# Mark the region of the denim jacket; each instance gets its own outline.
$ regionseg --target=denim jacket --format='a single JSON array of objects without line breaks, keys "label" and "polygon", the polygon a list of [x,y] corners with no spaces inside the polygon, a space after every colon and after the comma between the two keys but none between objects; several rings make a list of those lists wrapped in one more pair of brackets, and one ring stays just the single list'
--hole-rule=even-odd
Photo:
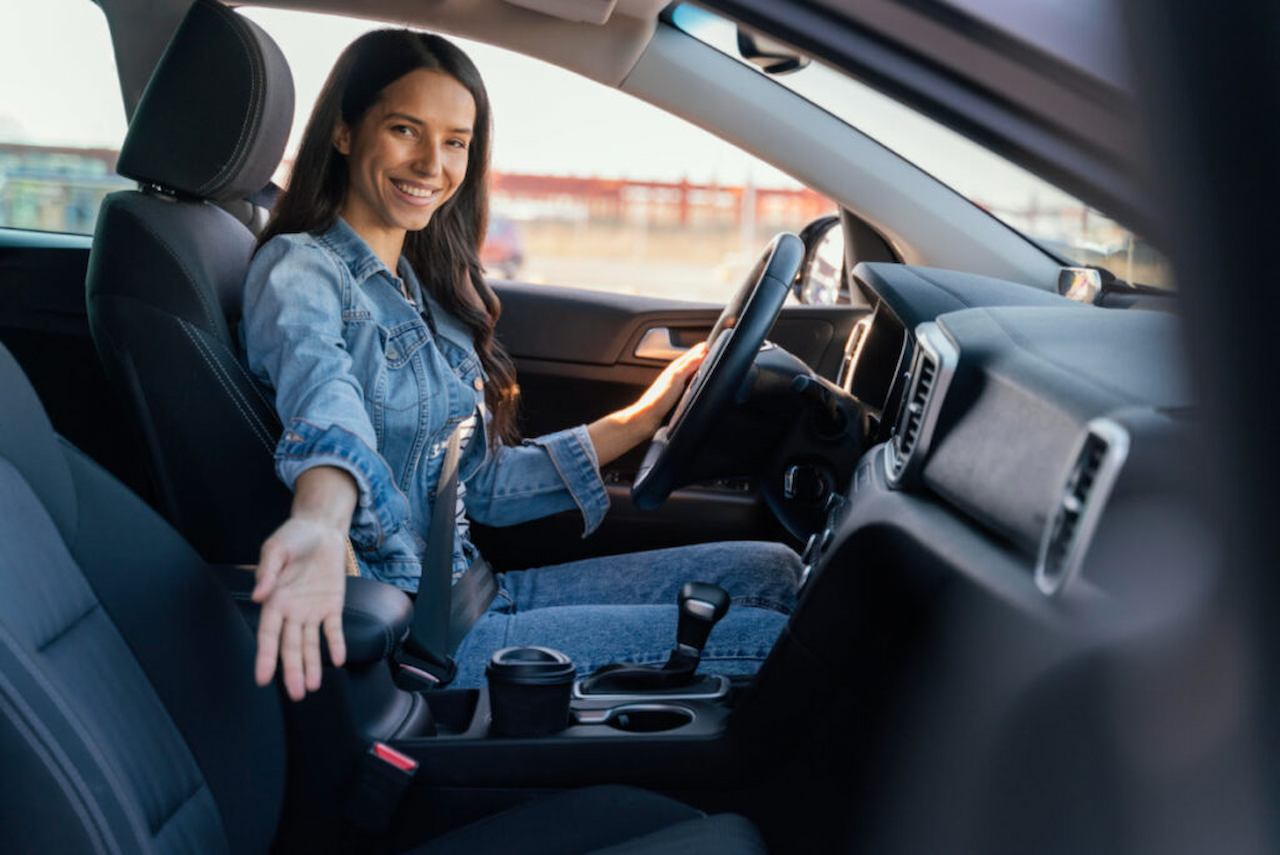
[{"label": "denim jacket", "polygon": [[[397,279],[341,218],[324,233],[280,235],[260,247],[246,278],[241,336],[251,372],[274,390],[276,408],[285,427],[275,453],[277,475],[292,489],[302,471],[323,464],[350,472],[360,495],[349,533],[364,573],[408,590],[416,590],[431,517],[433,498],[449,436],[461,421],[479,412],[488,424],[489,412],[482,406],[485,377],[468,329],[425,294],[407,260],[400,258]],[[510,446],[490,443],[486,430],[477,430],[459,460],[468,517],[488,525],[511,525],[577,507],[584,519],[584,537],[598,526],[609,507],[595,452],[584,425]],[[454,575],[466,570],[476,553],[461,524],[454,545]],[[418,301],[427,300],[436,333],[401,293],[401,280]]]}]

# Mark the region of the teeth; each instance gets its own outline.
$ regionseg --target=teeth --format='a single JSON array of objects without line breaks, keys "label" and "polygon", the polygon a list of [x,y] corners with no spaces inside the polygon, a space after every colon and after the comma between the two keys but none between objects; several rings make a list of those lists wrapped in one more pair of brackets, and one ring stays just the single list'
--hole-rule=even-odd
[{"label": "teeth", "polygon": [[409,195],[420,198],[429,198],[435,195],[439,191],[433,190],[426,190],[398,182],[393,182],[394,185],[403,192]]}]

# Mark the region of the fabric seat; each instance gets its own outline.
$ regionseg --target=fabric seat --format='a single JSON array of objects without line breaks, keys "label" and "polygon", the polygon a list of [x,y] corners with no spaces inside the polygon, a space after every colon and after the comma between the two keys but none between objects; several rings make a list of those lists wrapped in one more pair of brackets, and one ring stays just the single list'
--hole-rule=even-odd
[{"label": "fabric seat", "polygon": [[[68,852],[267,851],[282,817],[288,749],[279,693],[252,684],[254,639],[229,596],[200,557],[170,526],[97,465],[55,435],[34,392],[9,353],[0,347],[0,583],[0,758],[0,822],[7,850]],[[737,816],[710,817],[663,797],[625,787],[599,787],[553,796],[457,830],[416,850],[433,854],[508,852],[516,839],[522,852],[763,852],[755,828]]]},{"label": "fabric seat", "polygon": [[274,406],[242,365],[237,338],[243,282],[257,238],[246,224],[226,211],[263,192],[281,159],[294,113],[294,88],[288,65],[276,44],[255,24],[213,0],[200,0],[192,6],[160,60],[134,114],[117,164],[120,174],[139,181],[139,189],[109,194],[100,209],[87,276],[87,309],[95,345],[112,385],[131,405],[145,444],[160,509],[209,562],[254,563],[262,540],[287,516],[291,495],[275,476],[271,458],[281,430]]}]

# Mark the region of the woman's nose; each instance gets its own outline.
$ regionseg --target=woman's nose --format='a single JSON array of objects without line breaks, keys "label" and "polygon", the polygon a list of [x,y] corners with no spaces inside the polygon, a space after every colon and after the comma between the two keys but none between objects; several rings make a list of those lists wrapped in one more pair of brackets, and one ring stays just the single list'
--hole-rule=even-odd
[{"label": "woman's nose", "polygon": [[413,164],[414,169],[420,174],[430,176],[438,174],[440,170],[441,159],[439,153],[434,145],[425,145],[420,148]]}]

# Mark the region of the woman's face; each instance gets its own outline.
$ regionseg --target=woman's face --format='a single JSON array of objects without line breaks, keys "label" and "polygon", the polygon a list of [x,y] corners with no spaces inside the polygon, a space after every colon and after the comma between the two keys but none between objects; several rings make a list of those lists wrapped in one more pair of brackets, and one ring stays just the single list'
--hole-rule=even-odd
[{"label": "woman's face", "polygon": [[355,230],[368,238],[425,229],[433,213],[459,189],[465,178],[475,122],[475,102],[468,90],[451,76],[439,71],[420,69],[407,74],[387,86],[354,129],[339,121],[334,138],[335,148],[347,157],[349,182],[341,214]]}]

